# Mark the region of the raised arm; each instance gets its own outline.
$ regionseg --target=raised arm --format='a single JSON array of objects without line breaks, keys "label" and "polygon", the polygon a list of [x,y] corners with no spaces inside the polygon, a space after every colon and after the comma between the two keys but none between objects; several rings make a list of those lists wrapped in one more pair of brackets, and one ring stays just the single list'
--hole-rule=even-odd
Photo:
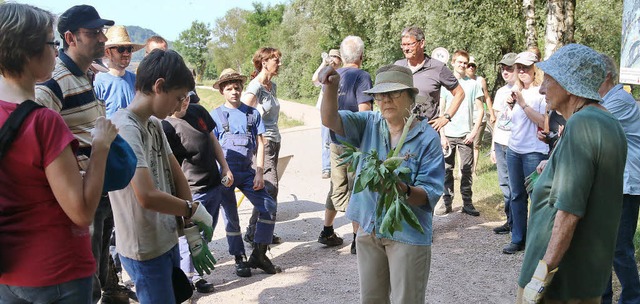
[{"label": "raised arm", "polygon": [[341,136],[345,135],[341,118],[338,113],[338,91],[340,80],[340,76],[332,67],[328,66],[321,70],[319,77],[320,82],[324,85],[324,90],[323,99],[321,107],[321,114],[322,124],[336,133]]}]

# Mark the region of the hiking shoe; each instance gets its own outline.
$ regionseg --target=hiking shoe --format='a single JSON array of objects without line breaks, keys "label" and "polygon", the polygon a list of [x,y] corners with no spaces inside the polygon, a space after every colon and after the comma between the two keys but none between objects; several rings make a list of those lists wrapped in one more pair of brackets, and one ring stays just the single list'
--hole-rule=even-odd
[{"label": "hiking shoe", "polygon": [[354,239],[351,245],[351,249],[350,250],[351,254],[357,254],[356,247],[356,242]]},{"label": "hiking shoe", "polygon": [[204,293],[202,294],[210,293],[214,292],[214,286],[213,284],[208,282],[204,279],[200,279],[194,283],[195,287],[195,288],[198,293]]},{"label": "hiking shoe", "polygon": [[453,212],[451,204],[447,205],[448,204],[442,204],[441,207],[436,210],[435,215],[442,216]]},{"label": "hiking shoe", "polygon": [[343,243],[343,239],[335,234],[335,232],[328,236],[326,236],[323,231],[318,238],[318,242],[325,245],[330,247],[342,245]]},{"label": "hiking shoe", "polygon": [[474,206],[471,204],[467,205],[464,205],[461,211],[464,213],[465,213],[472,216],[479,216],[480,214],[480,212],[476,210]]},{"label": "hiking shoe", "polygon": [[514,254],[518,252],[518,251],[522,251],[526,248],[524,247],[526,246],[517,244],[511,243],[509,244],[503,248],[502,252],[505,254]]},{"label": "hiking shoe", "polygon": [[250,267],[247,265],[246,258],[241,255],[237,255],[236,257],[235,255],[235,272],[237,276],[242,277],[251,277],[252,273]]},{"label": "hiking shoe", "polygon": [[322,179],[329,179],[331,176],[331,172],[328,170],[323,170],[322,173]]},{"label": "hiking shoe", "polygon": [[511,228],[508,223],[506,223],[502,225],[497,227],[493,228],[493,232],[496,234],[506,234],[510,233],[511,229]]}]

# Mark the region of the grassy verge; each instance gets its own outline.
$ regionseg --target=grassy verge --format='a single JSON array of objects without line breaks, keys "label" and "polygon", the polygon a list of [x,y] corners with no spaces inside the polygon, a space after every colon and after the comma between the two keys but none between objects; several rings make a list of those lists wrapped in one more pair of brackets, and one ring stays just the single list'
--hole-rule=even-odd
[{"label": "grassy verge", "polygon": [[[217,91],[206,89],[197,89],[197,93],[200,98],[200,103],[206,110],[210,111],[216,108],[224,103],[224,99],[221,94]],[[284,129],[304,125],[302,121],[294,119],[281,112],[279,118],[278,125],[280,129]]]}]

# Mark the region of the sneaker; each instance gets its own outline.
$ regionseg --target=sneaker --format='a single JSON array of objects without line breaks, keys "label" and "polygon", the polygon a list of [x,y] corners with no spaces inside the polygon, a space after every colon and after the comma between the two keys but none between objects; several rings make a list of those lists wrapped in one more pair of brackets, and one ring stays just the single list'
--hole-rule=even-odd
[{"label": "sneaker", "polygon": [[451,204],[448,205],[444,204],[442,206],[436,210],[435,215],[442,216],[453,212]]},{"label": "sneaker", "polygon": [[237,276],[242,277],[251,277],[252,273],[250,267],[247,265],[246,258],[241,255],[237,255],[236,257],[235,255],[235,272]]},{"label": "sneaker", "polygon": [[328,170],[323,170],[322,173],[322,179],[329,179],[331,176],[331,172]]},{"label": "sneaker", "polygon": [[525,248],[525,246],[512,243],[511,243],[507,245],[507,246],[503,248],[502,252],[505,254],[514,254],[519,251],[523,251]]},{"label": "sneaker", "polygon": [[326,236],[323,231],[319,236],[318,241],[319,243],[324,244],[330,247],[334,246],[338,246],[343,244],[343,240],[340,236],[339,238],[335,233],[330,234],[332,235]]},{"label": "sneaker", "polygon": [[203,294],[207,293],[211,293],[214,292],[214,286],[213,284],[208,282],[204,279],[200,279],[194,283],[195,287],[195,288],[198,293],[203,293]]},{"label": "sneaker", "polygon": [[351,254],[357,254],[356,248],[356,244],[355,240],[354,240],[351,245],[351,249],[350,250]]},{"label": "sneaker", "polygon": [[461,211],[464,213],[465,213],[472,216],[479,216],[480,214],[480,212],[476,210],[474,206],[471,204],[467,205],[464,205]]},{"label": "sneaker", "polygon": [[494,228],[493,231],[496,234],[506,234],[510,233],[511,229],[511,227],[507,224],[509,223],[506,223],[502,225]]}]

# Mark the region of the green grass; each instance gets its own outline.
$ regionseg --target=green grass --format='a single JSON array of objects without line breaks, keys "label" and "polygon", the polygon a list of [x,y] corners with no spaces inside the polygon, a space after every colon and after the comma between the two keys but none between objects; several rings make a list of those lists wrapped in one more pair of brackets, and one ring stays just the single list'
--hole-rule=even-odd
[{"label": "green grass", "polygon": [[[196,89],[197,93],[200,98],[200,104],[208,111],[212,110],[223,104],[225,100],[221,94],[217,91],[206,89]],[[294,119],[281,112],[279,116],[278,126],[281,130],[293,127],[305,125],[302,121]]]}]

